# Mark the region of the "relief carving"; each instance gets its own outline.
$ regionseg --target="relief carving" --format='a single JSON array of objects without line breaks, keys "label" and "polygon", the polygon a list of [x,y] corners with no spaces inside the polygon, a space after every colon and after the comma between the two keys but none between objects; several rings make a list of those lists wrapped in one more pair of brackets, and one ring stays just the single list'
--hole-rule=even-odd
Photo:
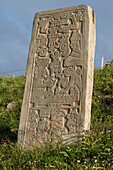
[{"label": "relief carving", "polygon": [[[72,52],[71,56],[78,57],[79,58],[80,57],[81,47],[81,37],[82,39],[81,35],[78,30],[76,31],[74,31],[72,32],[71,43],[70,47],[72,48]],[[76,54],[74,53],[78,53],[78,55]]]},{"label": "relief carving", "polygon": [[68,114],[67,116],[67,120],[66,127],[67,127],[69,132],[71,133],[72,132],[76,132],[77,130],[77,125],[76,114]]},{"label": "relief carving", "polygon": [[38,23],[38,28],[40,33],[45,34],[47,33],[49,24],[49,20],[47,18],[43,18],[39,20]]},{"label": "relief carving", "polygon": [[61,139],[60,141],[63,141],[67,143],[76,142],[83,134],[83,130],[89,130],[90,124],[91,98],[93,79],[93,64],[95,44],[95,21],[94,14],[91,8],[85,5],[76,7],[72,7],[50,11],[39,12],[35,16],[29,53],[29,56],[26,74],[26,82],[21,114],[21,121],[20,121],[18,142],[20,146],[26,148],[30,146],[38,146],[47,142],[47,140],[52,141],[53,138],[57,142],[57,137]]},{"label": "relief carving", "polygon": [[81,101],[82,67],[81,63],[76,62],[76,60],[81,60],[82,40],[82,34],[81,30],[83,19],[83,12],[78,11],[71,14],[55,15],[52,17],[39,18],[38,23],[36,41],[36,47],[35,68],[34,75],[31,101],[30,101],[33,105],[35,110],[38,110],[38,116],[39,116],[37,125],[36,130],[36,134],[46,132],[52,135],[54,131],[56,136],[62,133],[71,133],[77,131],[77,115],[79,115],[81,111]]},{"label": "relief carving", "polygon": [[49,59],[46,59],[35,57],[35,66],[36,64],[35,71],[35,76],[41,78],[47,78],[48,76],[48,71],[47,67],[49,63]]},{"label": "relief carving", "polygon": [[38,133],[43,132],[48,130],[48,125],[49,125],[47,120],[46,120],[43,118],[42,117],[39,121],[37,128],[37,133],[40,132]]},{"label": "relief carving", "polygon": [[47,45],[47,37],[44,35],[41,34],[37,35],[36,41],[37,47],[38,48],[42,48],[42,47]]}]

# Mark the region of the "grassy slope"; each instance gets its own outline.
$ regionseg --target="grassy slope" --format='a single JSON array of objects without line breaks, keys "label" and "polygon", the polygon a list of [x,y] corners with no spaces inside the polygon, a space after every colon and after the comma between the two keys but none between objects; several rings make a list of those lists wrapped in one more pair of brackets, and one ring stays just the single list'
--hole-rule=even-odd
[{"label": "grassy slope", "polygon": [[[108,65],[103,70],[97,69],[95,70],[94,85],[92,107],[91,130],[87,134],[80,143],[67,146],[62,146],[58,144],[54,146],[47,145],[46,148],[38,148],[30,152],[21,150],[17,146],[17,136],[19,121],[22,100],[24,88],[25,77],[8,78],[2,77],[0,79],[0,169],[94,169],[98,168],[103,169],[112,169],[113,167],[112,156],[113,158],[113,97],[112,99],[113,93],[113,65]],[[7,109],[7,104],[14,101],[18,104],[12,109]]]}]

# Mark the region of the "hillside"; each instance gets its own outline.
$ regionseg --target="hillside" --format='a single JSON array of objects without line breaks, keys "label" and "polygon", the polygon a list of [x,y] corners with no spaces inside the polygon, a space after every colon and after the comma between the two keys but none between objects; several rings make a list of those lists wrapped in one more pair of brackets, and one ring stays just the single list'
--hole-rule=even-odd
[{"label": "hillside", "polygon": [[0,77],[0,169],[49,169],[47,170],[54,169],[113,169],[113,159],[112,161],[113,155],[113,65],[111,64],[105,66],[103,70],[99,69],[95,69],[94,80],[93,97],[92,102],[91,125],[91,131],[86,133],[86,135],[81,142],[67,146],[63,146],[63,145],[59,143],[56,145],[47,145],[46,148],[36,148],[36,150],[28,151],[24,151],[19,149],[17,145],[17,136],[19,123],[22,100],[23,96],[24,88],[25,77],[24,76],[12,78],[10,77]]}]

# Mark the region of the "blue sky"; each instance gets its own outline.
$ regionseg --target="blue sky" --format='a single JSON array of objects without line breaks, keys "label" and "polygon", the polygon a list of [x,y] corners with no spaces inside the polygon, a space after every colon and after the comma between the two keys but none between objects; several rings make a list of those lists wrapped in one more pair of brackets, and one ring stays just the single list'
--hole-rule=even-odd
[{"label": "blue sky", "polygon": [[[0,75],[3,75],[8,74],[9,71],[14,72],[14,74],[20,74],[24,73],[22,69],[25,71],[27,62],[29,47],[31,38],[32,26],[35,13],[40,11],[49,10],[67,7],[71,6],[75,6],[79,5],[84,4],[91,6],[95,13],[96,17],[96,42],[95,63],[96,67],[100,67],[101,59],[102,56],[106,56],[108,59],[109,55],[113,60],[113,4],[113,0],[31,0],[0,0]],[[18,71],[15,70],[20,70]]]}]

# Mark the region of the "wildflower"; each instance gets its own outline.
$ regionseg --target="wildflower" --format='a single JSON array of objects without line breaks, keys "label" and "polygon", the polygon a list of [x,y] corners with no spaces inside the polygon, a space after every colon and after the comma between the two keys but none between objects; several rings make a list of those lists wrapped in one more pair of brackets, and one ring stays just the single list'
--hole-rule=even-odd
[{"label": "wildflower", "polygon": [[80,160],[77,160],[78,163],[80,163]]},{"label": "wildflower", "polygon": [[93,168],[96,168],[94,165]]},{"label": "wildflower", "polygon": [[55,167],[52,165],[50,165],[50,167]]}]

